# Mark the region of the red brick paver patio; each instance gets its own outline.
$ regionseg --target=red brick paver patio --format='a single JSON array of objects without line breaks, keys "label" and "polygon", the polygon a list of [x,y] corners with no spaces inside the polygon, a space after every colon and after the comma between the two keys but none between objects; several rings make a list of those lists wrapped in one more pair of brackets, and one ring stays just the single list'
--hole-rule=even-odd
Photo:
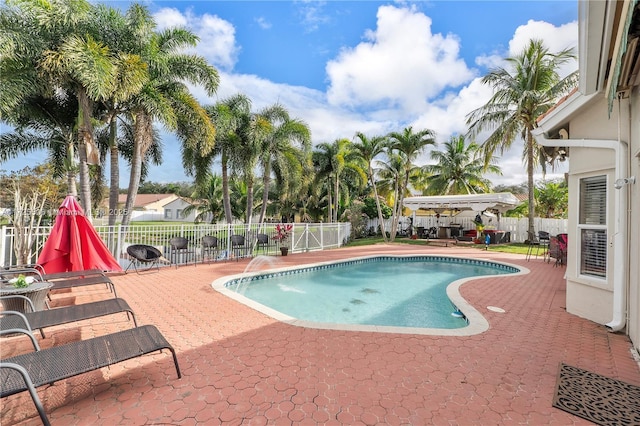
[{"label": "red brick paver patio", "polygon": [[[125,298],[136,312],[139,324],[155,324],[177,351],[183,378],[178,380],[168,352],[141,357],[38,389],[53,425],[250,424],[444,424],[451,425],[534,424],[591,424],[551,406],[558,365],[562,362],[640,386],[640,371],[627,336],[607,332],[604,327],[565,312],[564,268],[556,268],[538,258],[527,262],[523,256],[480,251],[469,247],[421,247],[402,245],[380,245],[291,255],[278,258],[278,267],[373,254],[441,253],[506,261],[530,268],[530,275],[470,281],[461,287],[461,294],[489,320],[490,330],[470,337],[452,337],[322,330],[302,328],[280,323],[216,292],[209,284],[219,277],[243,271],[249,260],[164,269],[159,273],[130,274],[112,277],[120,297]],[[47,338],[39,340],[44,348],[133,326],[123,314],[47,329]],[[41,423],[27,393],[1,399],[1,425]],[[109,296],[98,287],[54,295],[56,305],[85,302]],[[3,358],[30,350],[25,338],[1,339]],[[491,312],[486,306],[502,307],[506,313]]]}]

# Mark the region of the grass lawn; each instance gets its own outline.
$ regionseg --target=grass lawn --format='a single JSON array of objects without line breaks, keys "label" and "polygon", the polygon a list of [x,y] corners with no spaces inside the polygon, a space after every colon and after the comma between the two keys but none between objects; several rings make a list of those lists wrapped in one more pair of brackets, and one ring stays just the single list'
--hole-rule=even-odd
[{"label": "grass lawn", "polygon": [[[527,255],[528,246],[527,244],[519,243],[507,243],[509,244],[489,245],[489,251],[512,253]],[[381,243],[385,242],[381,236],[377,236],[373,237],[370,237],[353,240],[349,242],[346,246],[350,247],[363,246]],[[415,240],[404,237],[399,237],[394,240],[394,243],[417,245],[430,245],[429,241],[422,239]],[[476,248],[479,250],[484,250],[484,244],[468,244],[469,247]]]}]

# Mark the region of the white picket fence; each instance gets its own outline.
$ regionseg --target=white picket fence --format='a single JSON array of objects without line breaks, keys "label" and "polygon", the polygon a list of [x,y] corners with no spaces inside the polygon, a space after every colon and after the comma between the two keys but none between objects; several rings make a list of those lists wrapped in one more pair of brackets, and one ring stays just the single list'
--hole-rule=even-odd
[{"label": "white picket fence", "polygon": [[[127,260],[126,247],[132,244],[142,244],[154,246],[168,256],[170,248],[169,240],[174,237],[184,237],[188,239],[190,250],[198,256],[202,255],[201,241],[203,236],[209,235],[218,237],[218,251],[221,259],[229,257],[232,250],[230,240],[232,235],[241,235],[245,237],[245,245],[242,255],[251,256],[257,254],[271,255],[280,253],[279,248],[286,244],[275,240],[275,224],[265,224],[261,226],[257,224],[181,224],[161,223],[157,225],[142,225],[130,226],[125,230],[121,225],[109,226],[95,226],[95,229],[116,259],[125,260],[125,265]],[[301,252],[341,247],[348,241],[351,231],[351,223],[295,223],[286,242],[290,252]],[[7,267],[17,264],[14,250],[14,227],[0,226],[0,266]],[[30,256],[25,263],[36,263],[43,246],[51,231],[51,227],[40,227],[35,230]],[[265,246],[257,247],[257,233],[269,235],[269,243]]]}]

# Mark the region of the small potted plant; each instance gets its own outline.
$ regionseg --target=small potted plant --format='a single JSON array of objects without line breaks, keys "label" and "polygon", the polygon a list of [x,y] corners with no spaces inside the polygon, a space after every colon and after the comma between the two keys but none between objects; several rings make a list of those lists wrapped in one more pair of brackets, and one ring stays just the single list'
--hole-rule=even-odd
[{"label": "small potted plant", "polygon": [[29,286],[30,284],[34,282],[34,281],[33,277],[25,277],[25,276],[21,274],[16,278],[14,278],[9,281],[16,288],[25,288]]},{"label": "small potted plant", "polygon": [[289,237],[289,235],[293,228],[293,224],[278,224],[275,228],[276,234],[274,239],[280,242],[280,249],[282,256],[287,256],[289,247],[285,245]]}]

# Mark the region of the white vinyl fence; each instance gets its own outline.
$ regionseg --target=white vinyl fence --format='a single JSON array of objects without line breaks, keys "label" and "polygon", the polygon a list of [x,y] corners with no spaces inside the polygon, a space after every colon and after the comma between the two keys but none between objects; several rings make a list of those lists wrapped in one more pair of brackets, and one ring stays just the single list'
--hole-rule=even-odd
[{"label": "white vinyl fence", "polygon": [[[189,241],[189,249],[197,257],[202,257],[202,237],[209,235],[218,237],[218,245],[215,258],[221,260],[230,258],[235,253],[243,256],[268,255],[280,254],[280,246],[288,246],[290,252],[302,252],[340,247],[346,243],[350,237],[351,223],[294,223],[287,242],[281,242],[274,239],[276,224],[251,225],[237,224],[177,224],[165,223],[156,225],[129,226],[126,231],[121,225],[111,226],[95,226],[96,230],[111,252],[122,265],[128,264],[127,246],[134,244],[143,244],[157,247],[168,259],[170,251],[170,239],[174,237],[186,237]],[[5,267],[16,265],[16,257],[14,253],[14,227],[0,226],[0,266]],[[52,227],[39,227],[35,232],[30,255],[25,263],[35,263],[50,232]],[[243,235],[245,243],[241,250],[232,249],[230,240],[232,235]],[[267,234],[268,241],[267,245],[257,245],[257,234]]]}]

